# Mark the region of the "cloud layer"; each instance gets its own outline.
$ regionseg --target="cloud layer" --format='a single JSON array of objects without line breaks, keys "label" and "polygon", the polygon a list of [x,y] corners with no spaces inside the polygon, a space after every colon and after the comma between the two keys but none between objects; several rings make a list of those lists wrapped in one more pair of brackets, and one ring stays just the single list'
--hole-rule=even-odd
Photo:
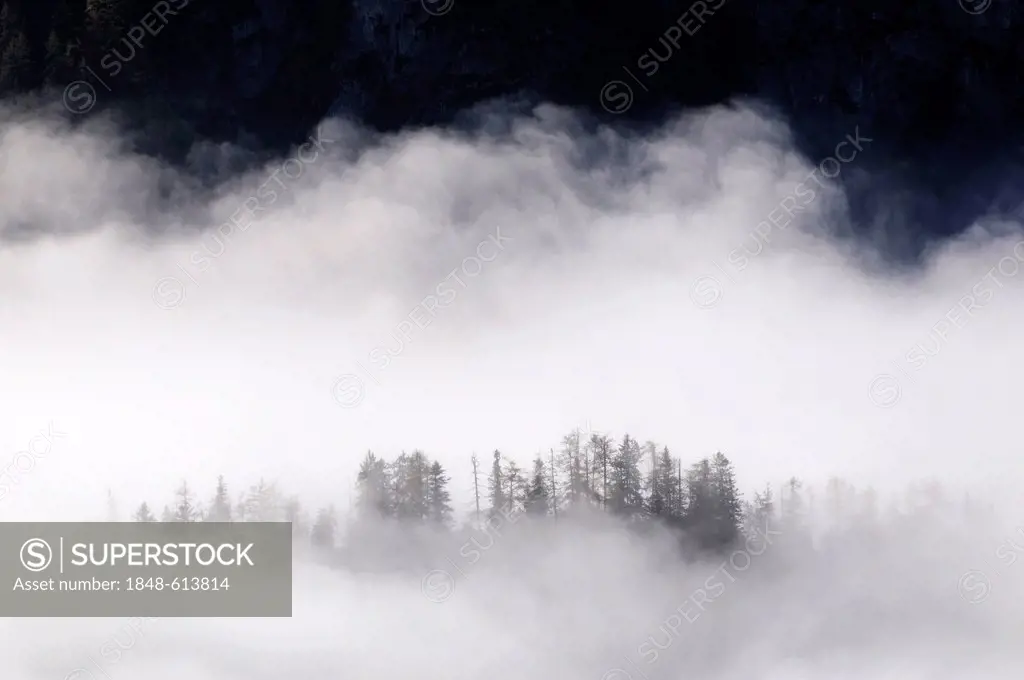
[{"label": "cloud layer", "polygon": [[[983,220],[959,238],[936,245],[919,271],[889,271],[872,242],[835,238],[850,233],[846,197],[830,177],[863,171],[857,161],[871,155],[870,130],[851,129],[832,160],[800,157],[785,125],[759,110],[733,106],[690,114],[645,137],[586,131],[568,111],[546,108],[511,122],[502,137],[427,129],[381,139],[341,121],[326,121],[289,155],[239,176],[227,171],[247,150],[197,145],[186,172],[133,153],[115,127],[98,119],[74,130],[42,113],[30,119],[5,111],[0,148],[0,318],[1,450],[12,459],[49,426],[63,434],[9,490],[0,507],[5,520],[100,518],[108,486],[124,506],[167,502],[181,477],[211,487],[218,473],[241,485],[265,475],[314,503],[347,505],[358,459],[370,448],[386,455],[420,447],[451,470],[457,510],[469,508],[469,455],[498,449],[524,462],[578,426],[665,443],[686,461],[722,450],[735,462],[744,491],[796,475],[816,483],[833,474],[892,493],[925,476],[1008,500],[1022,476],[1013,393],[1024,372],[1016,358],[1024,336],[1019,225]],[[619,632],[590,620],[599,614],[582,584],[545,610],[531,582],[488,592],[510,610],[504,621],[474,599],[437,615],[420,598],[418,583],[367,577],[358,586],[342,579],[308,602],[297,594],[296,618],[288,622],[154,622],[170,639],[139,655],[148,677],[290,677],[314,670],[457,678],[494,667],[600,679],[596,650]],[[663,604],[644,564],[623,560],[594,568],[624,589],[602,605],[617,617],[623,602],[651,602],[632,610],[639,621]],[[17,680],[60,675],[42,670],[39,651],[61,639],[62,624],[37,631],[14,665]],[[550,617],[582,632],[564,647],[531,655],[530,623]],[[775,659],[767,676],[790,679],[811,673],[803,661]],[[861,657],[862,671],[878,677],[898,671],[891,665]],[[587,538],[579,548],[617,554],[606,538]],[[962,564],[945,554],[952,585]],[[566,577],[566,563],[554,561],[549,576]],[[392,667],[397,647],[408,666]],[[876,214],[899,220],[882,204]]]}]

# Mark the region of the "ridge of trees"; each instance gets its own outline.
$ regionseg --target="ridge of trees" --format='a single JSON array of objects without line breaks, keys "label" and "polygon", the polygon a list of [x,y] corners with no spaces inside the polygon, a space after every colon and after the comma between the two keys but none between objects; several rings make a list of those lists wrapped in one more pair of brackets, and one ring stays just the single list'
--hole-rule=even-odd
[{"label": "ridge of trees", "polygon": [[[472,454],[473,509],[465,526],[480,527],[517,514],[555,520],[585,510],[606,513],[640,529],[653,521],[674,530],[697,551],[726,551],[771,522],[802,530],[816,496],[794,476],[781,488],[778,503],[770,485],[744,499],[737,486],[733,463],[721,451],[686,466],[665,446],[639,441],[626,433],[618,442],[605,434],[591,434],[586,440],[577,429],[563,437],[559,450],[536,455],[527,471],[515,460],[495,449],[485,476],[477,456]],[[358,465],[352,521],[346,541],[360,542],[359,526],[387,524],[449,532],[457,530],[447,469],[418,449],[387,460],[369,450]],[[316,548],[333,549],[339,546],[339,518],[334,505],[320,508],[311,516],[296,496],[286,494],[275,484],[261,479],[232,499],[227,482],[220,475],[210,500],[203,502],[186,480],[176,490],[173,504],[163,506],[159,521],[148,503],[140,503],[131,518],[139,522],[259,521],[291,521],[295,537]],[[824,511],[839,526],[849,518],[874,520],[878,512],[878,496],[870,487],[861,493],[842,480],[832,477],[825,489]],[[933,483],[914,491],[931,504],[944,502],[942,489]],[[117,504],[108,491],[108,521],[118,521]]]}]

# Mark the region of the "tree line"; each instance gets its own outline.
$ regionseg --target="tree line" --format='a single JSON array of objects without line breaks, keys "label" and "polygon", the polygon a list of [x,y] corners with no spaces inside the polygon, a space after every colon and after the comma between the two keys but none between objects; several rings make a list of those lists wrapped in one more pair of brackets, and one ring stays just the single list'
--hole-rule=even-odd
[{"label": "tree line", "polygon": [[[770,484],[746,497],[738,490],[733,463],[721,451],[688,464],[651,440],[643,444],[627,433],[619,441],[605,434],[582,435],[577,429],[563,437],[559,450],[535,456],[528,468],[496,449],[485,471],[476,453],[469,460],[473,490],[471,510],[460,526],[455,517],[447,468],[418,449],[386,460],[370,450],[359,463],[352,514],[345,533],[334,505],[322,507],[311,515],[297,497],[262,479],[233,497],[223,476],[218,478],[212,496],[203,503],[186,480],[179,485],[171,504],[163,506],[159,519],[146,501],[136,508],[131,519],[142,522],[253,521],[291,521],[296,539],[318,549],[333,550],[378,534],[362,532],[367,527],[395,526],[447,533],[471,530],[516,514],[555,522],[584,511],[606,513],[639,530],[656,523],[675,532],[687,547],[699,552],[725,552],[770,520],[803,531],[816,500],[814,492],[793,476],[781,488],[777,502]],[[833,478],[827,483],[821,508],[834,526],[877,520],[879,497],[871,488],[860,491],[841,479]],[[920,506],[949,504],[940,485],[929,483],[910,490]],[[113,496],[108,496],[108,520],[120,520]],[[972,507],[969,497],[965,499],[965,509]]]}]

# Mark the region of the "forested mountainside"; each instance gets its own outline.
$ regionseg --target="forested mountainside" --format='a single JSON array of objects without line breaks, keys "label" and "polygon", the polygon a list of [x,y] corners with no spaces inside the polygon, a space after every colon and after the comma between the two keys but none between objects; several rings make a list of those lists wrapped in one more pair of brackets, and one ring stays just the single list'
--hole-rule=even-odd
[{"label": "forested mountainside", "polygon": [[450,122],[474,105],[500,96],[526,104],[544,101],[589,111],[604,121],[651,123],[672,109],[700,107],[751,95],[777,108],[790,119],[810,157],[823,158],[855,125],[876,141],[869,163],[909,188],[894,193],[918,204],[922,228],[941,234],[959,231],[980,210],[1007,200],[1019,174],[1019,123],[1024,117],[1024,48],[1019,39],[1024,7],[1009,0],[882,1],[714,0],[680,3],[652,0],[631,3],[503,0],[480,4],[457,0],[5,0],[0,11],[0,94],[40,90],[78,114],[126,106],[158,136],[160,145],[186,144],[195,137],[173,126],[183,120],[203,135],[236,141],[253,138],[278,146],[302,138],[310,126],[330,114],[347,114],[381,129]]},{"label": "forested mountainside", "polygon": [[[441,0],[223,0],[5,0],[0,18],[0,82],[5,92],[49,84],[62,88],[89,68],[109,86],[110,100],[146,96],[166,98],[177,110],[204,118],[308,124],[334,109],[350,111],[383,127],[440,121],[472,103],[497,96],[531,92],[543,100],[640,117],[665,105],[702,106],[739,94],[762,95],[790,112],[832,121],[839,130],[853,122],[909,144],[947,137],[973,138],[1018,123],[1022,113],[1024,48],[1018,39],[1024,10],[1017,2],[987,0],[890,3],[879,0],[834,2],[730,0],[690,3],[644,0],[635,3],[502,1],[483,4]],[[630,84],[636,99],[627,111],[618,95],[600,102],[602,87],[615,78]]]}]

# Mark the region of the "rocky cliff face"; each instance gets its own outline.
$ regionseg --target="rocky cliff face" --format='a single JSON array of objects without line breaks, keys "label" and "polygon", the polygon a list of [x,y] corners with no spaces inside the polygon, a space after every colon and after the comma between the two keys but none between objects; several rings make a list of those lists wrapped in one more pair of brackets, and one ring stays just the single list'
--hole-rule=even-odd
[{"label": "rocky cliff face", "polygon": [[[1007,0],[910,0],[898,3],[878,0],[697,0],[680,3],[658,0],[613,3],[606,0],[499,0],[478,4],[462,0],[237,0],[164,0],[179,10],[153,21],[154,4],[140,0],[52,0],[37,5],[7,2],[0,18],[0,83],[9,89],[85,80],[93,84],[100,105],[158,97],[173,114],[195,122],[204,132],[231,137],[248,128],[264,138],[286,140],[328,113],[350,114],[382,129],[447,122],[472,105],[498,96],[576,106],[606,120],[652,122],[673,109],[707,105],[746,95],[761,98],[787,114],[801,132],[809,155],[821,156],[856,125],[877,140],[878,158],[899,169],[899,161],[913,162],[918,179],[935,184],[926,171],[955,167],[959,182],[974,160],[997,150],[1012,164],[1024,111],[1023,5]],[[135,55],[115,78],[99,64],[128,36],[137,36]],[[107,77],[102,86],[87,73]]]}]

